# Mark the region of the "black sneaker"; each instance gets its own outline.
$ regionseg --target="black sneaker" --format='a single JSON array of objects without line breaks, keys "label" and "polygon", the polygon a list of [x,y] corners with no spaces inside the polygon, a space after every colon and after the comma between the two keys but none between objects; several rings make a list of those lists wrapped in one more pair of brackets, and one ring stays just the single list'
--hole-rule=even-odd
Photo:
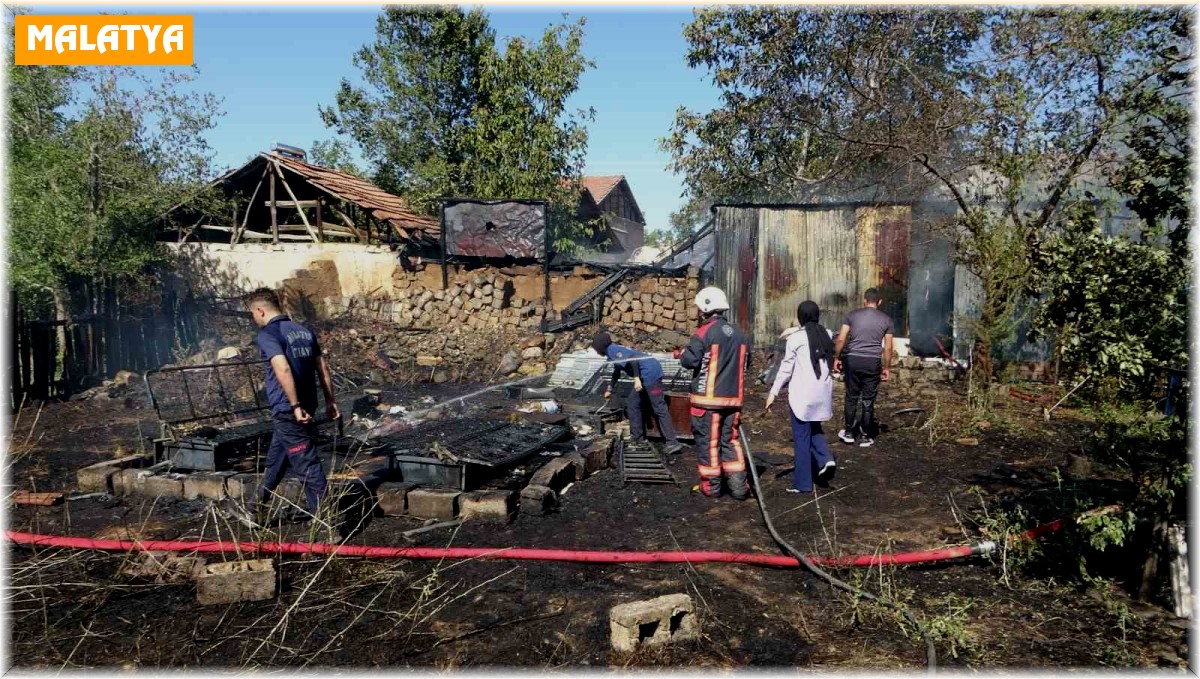
[{"label": "black sneaker", "polygon": [[828,480],[832,479],[838,466],[834,460],[830,460],[824,464],[817,474],[818,478],[827,482]]},{"label": "black sneaker", "polygon": [[844,443],[851,445],[855,443],[855,437],[851,434],[847,433],[847,431],[843,429],[838,432],[838,438]]}]

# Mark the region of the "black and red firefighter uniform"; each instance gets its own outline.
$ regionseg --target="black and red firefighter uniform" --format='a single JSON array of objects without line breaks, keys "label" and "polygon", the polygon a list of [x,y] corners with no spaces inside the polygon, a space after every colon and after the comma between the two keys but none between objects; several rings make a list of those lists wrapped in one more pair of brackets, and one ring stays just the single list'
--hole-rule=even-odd
[{"label": "black and red firefighter uniform", "polygon": [[721,492],[723,476],[732,497],[742,501],[750,495],[744,448],[739,439],[740,414],[742,409],[746,368],[751,350],[744,334],[721,315],[729,307],[725,294],[719,288],[709,287],[698,292],[696,302],[704,319],[685,349],[676,351],[682,367],[694,370],[690,398],[691,425],[695,439],[701,493],[716,498]]}]

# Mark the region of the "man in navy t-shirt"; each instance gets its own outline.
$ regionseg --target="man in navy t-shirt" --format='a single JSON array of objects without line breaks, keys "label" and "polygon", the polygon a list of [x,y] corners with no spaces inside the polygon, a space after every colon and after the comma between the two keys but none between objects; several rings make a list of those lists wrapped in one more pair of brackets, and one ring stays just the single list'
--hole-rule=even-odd
[{"label": "man in navy t-shirt", "polygon": [[266,468],[253,508],[261,506],[288,472],[298,477],[305,488],[307,510],[314,516],[327,487],[327,480],[315,446],[316,430],[312,418],[318,406],[317,386],[319,382],[324,394],[326,413],[330,419],[338,419],[340,415],[335,399],[329,366],[322,353],[315,334],[283,313],[278,296],[272,290],[263,288],[250,293],[245,301],[256,325],[261,328],[255,339],[266,367],[265,381],[266,393],[274,425],[272,441],[267,455]]},{"label": "man in navy t-shirt", "polygon": [[635,441],[643,440],[646,434],[642,414],[643,400],[648,401],[666,443],[665,453],[670,454],[681,452],[682,448],[678,441],[664,396],[663,369],[657,360],[643,352],[614,343],[607,332],[600,332],[593,338],[592,349],[614,363],[612,380],[604,396],[610,399],[623,371],[633,377],[634,387],[627,400],[627,414],[630,424],[630,436]]}]

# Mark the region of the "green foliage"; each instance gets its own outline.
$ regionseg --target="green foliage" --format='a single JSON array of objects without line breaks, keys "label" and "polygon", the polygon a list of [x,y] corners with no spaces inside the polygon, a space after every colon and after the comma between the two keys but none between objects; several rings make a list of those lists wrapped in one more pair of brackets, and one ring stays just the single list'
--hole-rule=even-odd
[{"label": "green foliage", "polygon": [[1033,329],[1040,334],[1057,336],[1062,363],[1067,372],[1085,372],[1098,380],[1112,380],[1118,389],[1130,389],[1141,383],[1149,370],[1187,366],[1187,291],[1190,264],[1161,246],[1103,234],[1092,210],[1075,209],[1062,231],[1046,240],[1041,249],[1043,299],[1036,309]]},{"label": "green foliage", "polygon": [[707,69],[721,93],[721,106],[706,114],[681,109],[663,147],[673,155],[672,169],[683,174],[690,203],[679,222],[691,223],[702,202],[946,197],[959,207],[958,221],[947,226],[960,262],[978,277],[981,304],[971,323],[975,342],[972,371],[983,388],[992,379],[992,354],[1016,326],[1012,313],[1029,295],[1030,266],[1041,238],[1058,230],[1064,209],[1102,186],[1112,159],[1131,159],[1126,167],[1107,176],[1108,186],[1134,198],[1135,209],[1146,213],[1168,204],[1167,214],[1179,222],[1188,203],[1164,192],[1171,182],[1149,177],[1186,179],[1186,136],[1170,130],[1187,121],[1191,46],[1189,12],[1180,8],[1094,8],[1090,9],[1000,8],[951,12],[929,8],[812,10],[788,7],[736,7],[700,10],[684,32],[689,42],[688,64]]},{"label": "green foliage", "polygon": [[355,162],[349,143],[345,139],[335,138],[334,139],[313,141],[309,154],[309,162],[365,178],[366,174]]},{"label": "green foliage", "polygon": [[9,267],[11,284],[27,299],[50,295],[61,301],[70,279],[137,275],[158,256],[148,222],[182,199],[197,196],[209,205],[216,202],[203,190],[212,173],[212,153],[203,136],[215,123],[220,102],[210,94],[190,92],[195,69],[176,69],[157,72],[126,68],[76,68],[15,66],[12,61],[11,32],[7,50],[10,225]]},{"label": "green foliage", "polygon": [[324,123],[358,143],[377,183],[403,196],[417,209],[433,215],[439,197],[456,196],[483,198],[543,198],[552,201],[551,223],[559,250],[570,248],[575,238],[589,231],[574,218],[587,142],[586,125],[594,111],[569,109],[568,100],[578,89],[580,75],[594,64],[582,55],[583,21],[549,27],[537,42],[515,37],[500,47],[486,14],[481,9],[441,8],[433,10],[389,6],[378,19],[375,41],[357,52],[354,63],[362,72],[365,88],[343,80],[333,106],[320,108]]}]

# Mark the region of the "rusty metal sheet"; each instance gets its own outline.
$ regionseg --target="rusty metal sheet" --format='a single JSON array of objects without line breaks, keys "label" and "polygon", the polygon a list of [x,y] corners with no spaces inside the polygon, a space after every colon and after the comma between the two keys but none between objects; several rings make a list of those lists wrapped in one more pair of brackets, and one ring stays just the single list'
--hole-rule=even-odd
[{"label": "rusty metal sheet", "polygon": [[539,260],[544,258],[547,222],[546,203],[519,201],[446,201],[443,208],[446,250],[449,255],[484,257],[510,257]]},{"label": "rusty metal sheet", "polygon": [[731,305],[727,318],[745,332],[748,337],[753,337],[755,302],[755,289],[759,211],[755,209],[721,206],[715,210],[714,237],[714,284],[725,292]]},{"label": "rusty metal sheet", "polygon": [[857,266],[858,280],[856,305],[861,299],[868,288],[878,288],[882,298],[881,309],[892,317],[897,337],[908,337],[907,307],[912,211],[908,205],[877,206],[858,207],[855,217],[857,236]]},{"label": "rusty metal sheet", "polygon": [[808,298],[816,302],[821,310],[821,323],[836,333],[846,315],[858,305],[857,282],[857,249],[854,209],[848,207],[806,211],[804,215],[806,223]]},{"label": "rusty metal sheet", "polygon": [[755,320],[755,341],[763,346],[771,345],[784,329],[796,323],[796,307],[808,297],[810,281],[807,276],[807,221],[805,212],[787,208],[762,208],[759,213],[760,224],[757,281],[759,302]]}]

